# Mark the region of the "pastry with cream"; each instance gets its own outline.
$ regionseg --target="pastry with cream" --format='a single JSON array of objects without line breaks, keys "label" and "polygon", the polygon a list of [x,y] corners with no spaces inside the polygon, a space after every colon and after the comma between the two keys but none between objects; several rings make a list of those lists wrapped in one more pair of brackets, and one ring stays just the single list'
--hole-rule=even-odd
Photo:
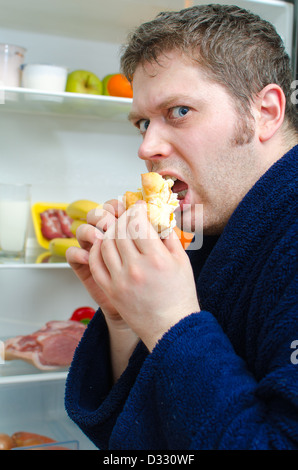
[{"label": "pastry with cream", "polygon": [[173,193],[171,189],[174,183],[174,182],[171,178],[165,179],[157,173],[153,172],[149,172],[141,175],[142,187],[136,192],[127,191],[123,197],[124,203],[126,210],[133,205],[139,200],[144,200],[147,204],[147,212],[149,220],[161,238],[164,238],[172,231],[176,224],[174,211],[179,206],[179,202],[177,199],[177,194]]}]

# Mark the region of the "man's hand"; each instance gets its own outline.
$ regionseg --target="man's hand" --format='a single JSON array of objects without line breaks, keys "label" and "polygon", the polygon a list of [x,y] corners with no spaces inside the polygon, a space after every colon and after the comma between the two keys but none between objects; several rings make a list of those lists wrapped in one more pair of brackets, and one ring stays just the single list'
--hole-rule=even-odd
[{"label": "man's hand", "polygon": [[95,209],[88,213],[87,220],[88,223],[80,226],[77,230],[76,235],[81,248],[73,247],[68,249],[66,256],[68,262],[76,274],[92,297],[101,308],[104,315],[109,330],[110,346],[111,363],[114,382],[116,382],[127,366],[130,357],[139,339],[119,314],[113,303],[106,295],[98,283],[94,281],[89,265],[89,254],[95,242],[100,249],[100,247],[106,230],[115,226],[116,220],[124,211],[124,207],[115,200],[106,202],[102,209]]},{"label": "man's hand", "polygon": [[66,253],[66,258],[68,262],[77,276],[84,285],[91,296],[100,307],[108,318],[114,321],[123,321],[117,311],[106,296],[101,288],[94,280],[90,271],[89,264],[89,253],[96,239],[100,245],[103,239],[105,231],[110,227],[115,225],[117,217],[124,212],[124,206],[114,199],[106,203],[103,207],[94,209],[88,213],[87,220],[87,224],[83,224],[77,228],[76,236],[81,248],[73,247],[69,248]]},{"label": "man's hand", "polygon": [[115,224],[110,226],[102,239],[95,242],[90,250],[89,263],[91,272],[95,281],[124,320],[143,341],[150,351],[167,330],[181,319],[190,314],[200,311],[192,269],[188,258],[175,232],[171,233],[168,239],[160,240],[157,234],[147,219],[146,203],[140,202],[121,215]]}]

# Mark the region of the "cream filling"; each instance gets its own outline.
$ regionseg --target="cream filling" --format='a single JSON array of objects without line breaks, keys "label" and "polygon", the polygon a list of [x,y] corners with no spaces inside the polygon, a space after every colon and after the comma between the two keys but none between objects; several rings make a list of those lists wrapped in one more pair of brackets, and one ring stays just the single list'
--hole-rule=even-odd
[{"label": "cream filling", "polygon": [[160,192],[147,197],[142,190],[143,198],[148,203],[154,204],[162,208],[162,210],[167,210],[168,213],[172,213],[179,204],[178,199],[177,201],[178,194],[171,191],[171,187],[172,187],[174,183],[173,179],[166,179]]},{"label": "cream filling", "polygon": [[[165,181],[161,191],[149,197],[143,194],[143,198],[147,203],[158,206],[159,210],[159,216],[154,220],[150,220],[155,229],[159,234],[161,238],[165,238],[173,229],[176,225],[176,221],[174,211],[179,205],[178,194],[171,191],[171,187],[172,187],[176,178],[166,177],[162,177]],[[171,218],[169,226],[169,219],[171,214],[173,214]]]}]

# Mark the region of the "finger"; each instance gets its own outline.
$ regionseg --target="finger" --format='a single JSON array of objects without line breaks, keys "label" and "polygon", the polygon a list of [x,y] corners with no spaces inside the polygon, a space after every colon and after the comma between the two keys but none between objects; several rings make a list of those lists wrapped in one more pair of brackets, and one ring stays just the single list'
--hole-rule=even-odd
[{"label": "finger", "polygon": [[66,254],[66,259],[70,266],[75,269],[78,265],[83,265],[88,264],[89,260],[89,252],[81,248],[75,247],[71,247],[67,249]]},{"label": "finger", "polygon": [[114,278],[120,275],[123,266],[122,259],[115,238],[104,238],[104,239],[101,245],[101,255],[106,267],[109,272],[111,277]]},{"label": "finger", "polygon": [[103,209],[102,208],[101,214],[98,214],[96,223],[96,227],[104,233],[112,226],[115,225],[116,220],[117,220],[114,215],[110,212]]},{"label": "finger", "polygon": [[95,226],[100,219],[107,213],[109,213],[114,219],[116,213],[114,208],[113,205],[109,205],[108,203],[103,204],[105,205],[101,205],[92,210],[88,212],[87,217],[87,222],[90,224]]},{"label": "finger", "polygon": [[115,199],[113,199],[104,203],[103,206],[100,206],[92,210],[88,213],[87,218],[88,223],[92,223],[90,224],[96,225],[97,223],[103,216],[108,217],[108,220],[113,220],[118,218],[125,212],[125,208],[123,203]]},{"label": "finger", "polygon": [[181,241],[179,237],[175,231],[173,230],[167,237],[162,240],[163,243],[166,248],[173,254],[178,255],[183,253],[184,255],[185,251],[181,243]]},{"label": "finger", "polygon": [[131,263],[136,256],[140,253],[137,247],[134,242],[134,238],[128,231],[128,226],[130,222],[131,218],[131,209],[123,213],[120,217],[115,225],[114,230],[110,229],[108,234],[110,237],[114,236],[116,246],[123,264],[127,263]]},{"label": "finger", "polygon": [[102,246],[102,241],[97,240],[93,245],[90,251],[89,256],[89,263],[90,271],[96,283],[104,290],[109,284],[111,280],[111,277],[109,272],[103,259],[101,250]]},{"label": "finger", "polygon": [[99,215],[102,209],[102,205],[101,207],[98,207],[89,211],[87,215],[87,223],[95,226],[98,220],[98,213]]},{"label": "finger", "polygon": [[119,218],[125,211],[124,203],[116,199],[112,199],[107,201],[106,201],[103,206],[104,209],[110,212],[117,218]]},{"label": "finger", "polygon": [[127,230],[129,237],[133,240],[135,245],[139,251],[144,254],[149,254],[152,249],[156,249],[156,242],[160,241],[157,233],[148,219],[147,214],[147,205],[143,202],[138,202],[132,207],[128,211],[128,217]]},{"label": "finger", "polygon": [[87,219],[88,223],[92,224],[96,227],[103,232],[106,232],[111,225],[115,224],[115,220],[122,215],[125,210],[123,204],[116,200],[112,200],[105,203],[101,208],[99,207],[91,211],[88,215]]},{"label": "finger", "polygon": [[82,248],[89,251],[91,247],[97,238],[100,237],[98,229],[96,228],[92,225],[88,224],[83,224],[78,227],[78,228],[76,232],[76,237],[81,247]]},{"label": "finger", "polygon": [[89,265],[89,252],[86,251],[77,247],[70,247],[66,252],[66,257],[67,261],[74,272],[81,282],[88,283],[88,281],[91,277]]}]

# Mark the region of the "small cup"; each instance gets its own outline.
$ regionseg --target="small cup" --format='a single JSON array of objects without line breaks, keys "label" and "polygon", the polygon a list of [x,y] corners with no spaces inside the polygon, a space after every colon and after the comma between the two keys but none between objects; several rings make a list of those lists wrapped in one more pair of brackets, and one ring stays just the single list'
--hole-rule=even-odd
[{"label": "small cup", "polygon": [[27,184],[12,184],[0,183],[0,252],[1,256],[19,258],[25,256],[25,252],[27,239],[31,200],[31,186]]},{"label": "small cup", "polygon": [[21,66],[24,61],[24,57],[26,50],[25,48],[18,46],[6,44],[0,44],[0,86],[15,87],[20,87],[21,83]]}]

